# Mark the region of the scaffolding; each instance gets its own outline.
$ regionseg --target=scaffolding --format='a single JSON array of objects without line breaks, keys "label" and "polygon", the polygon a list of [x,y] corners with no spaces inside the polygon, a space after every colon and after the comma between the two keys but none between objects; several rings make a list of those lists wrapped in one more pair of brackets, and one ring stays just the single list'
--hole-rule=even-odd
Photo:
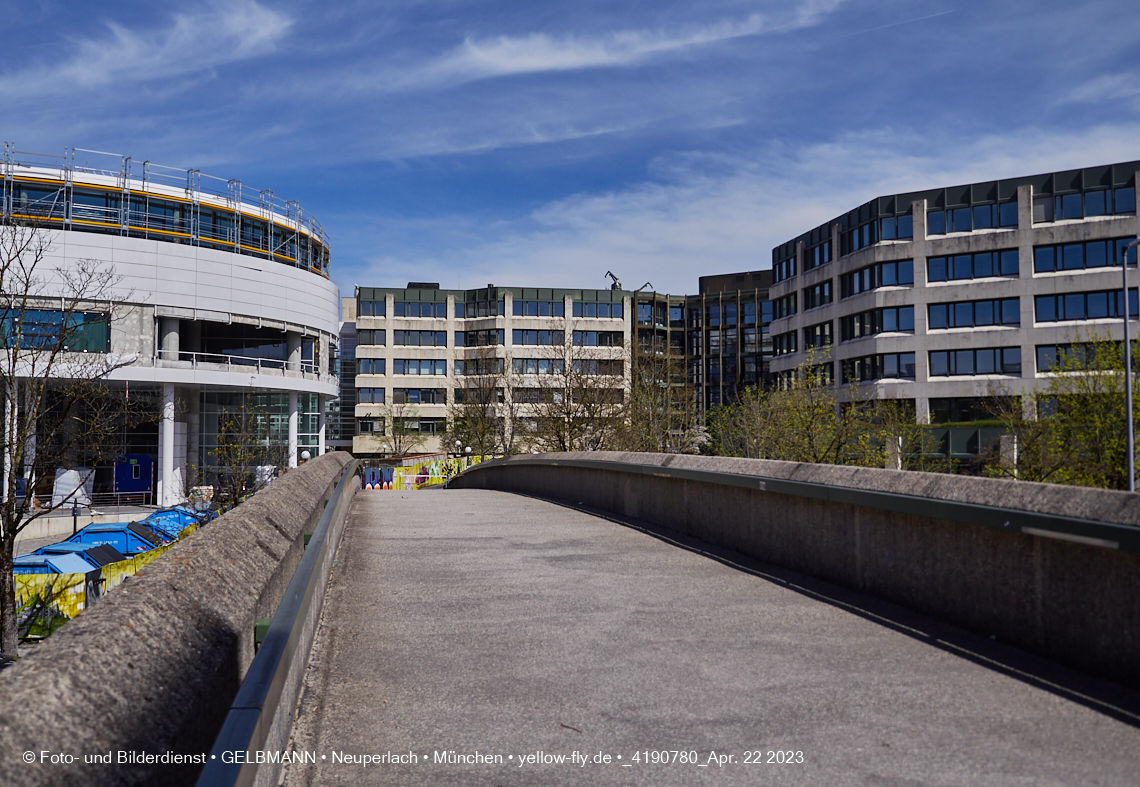
[{"label": "scaffolding", "polygon": [[5,141],[3,162],[3,195],[0,204],[4,220],[75,230],[153,239],[219,249],[269,259],[329,277],[329,243],[321,224],[296,201],[280,201],[271,190],[251,191],[238,180],[217,178],[194,169],[182,169],[146,162],[136,163],[129,156],[79,148],[65,149],[62,155],[42,154],[16,150],[13,144]]}]

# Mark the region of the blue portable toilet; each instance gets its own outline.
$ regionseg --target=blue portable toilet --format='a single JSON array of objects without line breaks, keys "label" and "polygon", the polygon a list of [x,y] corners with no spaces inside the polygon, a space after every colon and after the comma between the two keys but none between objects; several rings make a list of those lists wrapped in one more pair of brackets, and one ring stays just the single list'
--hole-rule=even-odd
[{"label": "blue portable toilet", "polygon": [[71,543],[79,543],[95,545],[108,544],[127,556],[146,551],[160,545],[165,542],[158,535],[135,523],[112,523],[110,524],[92,524],[82,529],[67,541]]},{"label": "blue portable toilet", "polygon": [[150,455],[140,454],[129,454],[122,456],[115,461],[114,468],[114,490],[119,493],[140,492],[150,491],[152,487],[154,459]]},{"label": "blue portable toilet", "polygon": [[77,554],[89,562],[92,568],[100,568],[111,563],[125,560],[126,556],[113,547],[106,544],[93,545],[78,543],[63,542],[42,547],[34,552],[35,555],[48,555]]},{"label": "blue portable toilet", "polygon": [[13,559],[13,574],[86,574],[97,568],[92,566],[89,561],[79,554],[36,555],[31,554],[19,556]]}]

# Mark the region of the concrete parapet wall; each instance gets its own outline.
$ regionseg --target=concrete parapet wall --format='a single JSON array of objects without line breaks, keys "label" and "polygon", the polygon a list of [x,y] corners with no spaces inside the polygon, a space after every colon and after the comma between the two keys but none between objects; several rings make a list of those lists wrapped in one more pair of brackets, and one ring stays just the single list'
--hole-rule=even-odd
[{"label": "concrete parapet wall", "polygon": [[[84,764],[83,755],[110,753],[115,763],[119,752],[159,755],[170,753],[206,757],[252,658],[255,621],[274,613],[304,551],[303,534],[315,526],[341,472],[352,456],[334,451],[287,473],[262,492],[178,544],[0,674],[0,781],[7,785],[192,785],[202,762],[183,764]],[[22,754],[28,752],[66,753],[79,757],[74,764],[24,764]]]},{"label": "concrete parapet wall", "polygon": [[[945,501],[1140,527],[1140,496],[1130,493],[960,476],[730,458],[593,452],[524,456],[478,465],[451,482],[452,487],[507,490],[581,504],[667,527],[751,556],[895,602],[1123,684],[1140,687],[1140,553],[1080,543],[941,518],[934,511]],[[837,490],[869,490],[930,500],[930,516],[918,500],[915,513],[903,513],[727,483],[744,475],[826,485]],[[669,470],[730,474],[722,484],[706,474],[699,480],[670,477]]]}]

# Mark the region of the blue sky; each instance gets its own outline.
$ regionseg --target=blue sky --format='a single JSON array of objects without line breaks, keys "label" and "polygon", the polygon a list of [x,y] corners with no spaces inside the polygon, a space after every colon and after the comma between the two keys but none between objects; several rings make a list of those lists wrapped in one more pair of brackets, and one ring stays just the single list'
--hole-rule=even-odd
[{"label": "blue sky", "polygon": [[632,290],[649,280],[659,292],[695,293],[699,275],[770,267],[771,247],[880,194],[1140,158],[1140,16],[1131,2],[1058,0],[689,2],[402,2],[208,1],[194,4],[31,2],[10,5],[0,17],[2,136],[21,150],[55,153],[70,146],[110,151],[177,167],[192,167],[297,201],[320,220],[331,237],[333,276],[345,295],[360,286],[401,286],[408,281],[439,281],[444,287],[513,286],[604,287],[610,269]]}]

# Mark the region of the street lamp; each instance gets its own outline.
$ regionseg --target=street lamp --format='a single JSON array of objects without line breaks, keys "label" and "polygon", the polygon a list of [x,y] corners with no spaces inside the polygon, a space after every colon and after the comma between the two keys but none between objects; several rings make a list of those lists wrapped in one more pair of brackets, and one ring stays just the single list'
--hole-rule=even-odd
[{"label": "street lamp", "polygon": [[456,440],[454,444],[455,444],[455,453],[457,457],[462,453],[461,449],[462,447],[462,443],[460,440]]},{"label": "street lamp", "polygon": [[1127,457],[1128,487],[1130,492],[1136,492],[1135,483],[1134,426],[1131,357],[1129,300],[1127,255],[1130,249],[1140,246],[1140,238],[1125,245],[1122,250],[1123,312],[1125,371],[1127,438]]}]

